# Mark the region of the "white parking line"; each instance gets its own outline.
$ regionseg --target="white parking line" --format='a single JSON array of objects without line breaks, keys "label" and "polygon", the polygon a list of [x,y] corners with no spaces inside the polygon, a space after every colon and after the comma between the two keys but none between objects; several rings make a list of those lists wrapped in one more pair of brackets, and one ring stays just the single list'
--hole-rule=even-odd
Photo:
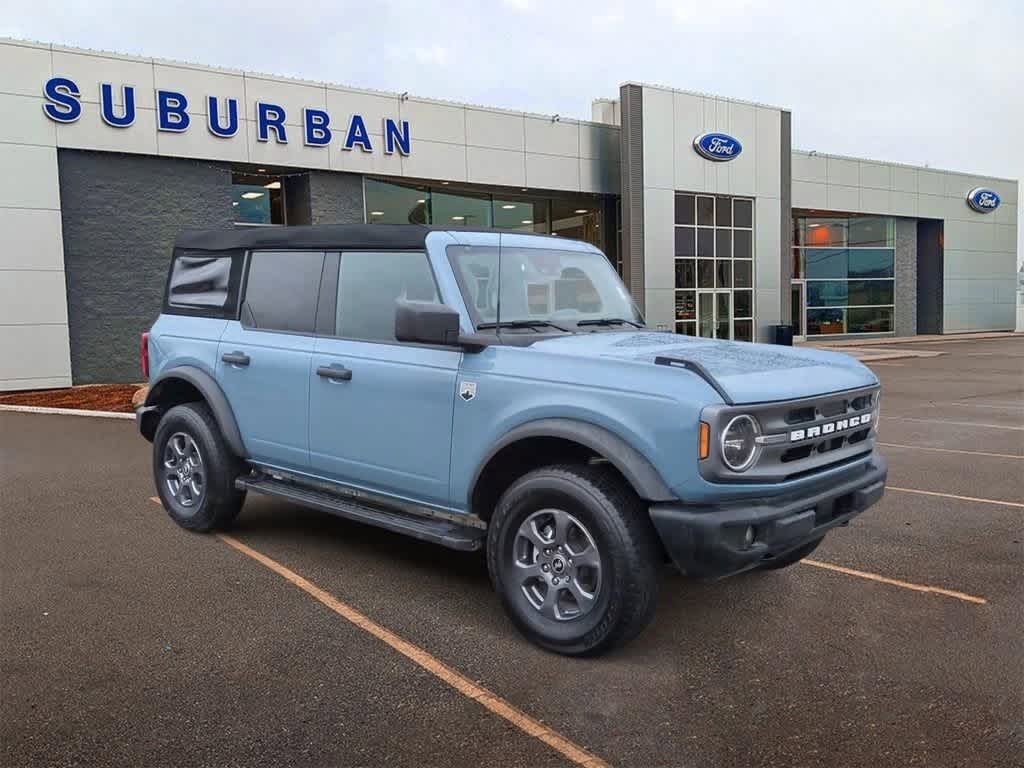
[{"label": "white parking line", "polygon": [[952,590],[913,583],[886,577],[870,572],[861,571],[816,560],[805,559],[800,561],[801,564],[832,571],[847,575],[874,581],[915,591],[940,595],[982,605],[987,604],[987,600],[983,598]]},{"label": "white parking line", "polygon": [[893,486],[887,485],[885,490],[940,497],[986,504],[1006,506],[1024,509],[1024,503],[1001,500],[997,500],[965,496],[941,492],[930,491]]}]

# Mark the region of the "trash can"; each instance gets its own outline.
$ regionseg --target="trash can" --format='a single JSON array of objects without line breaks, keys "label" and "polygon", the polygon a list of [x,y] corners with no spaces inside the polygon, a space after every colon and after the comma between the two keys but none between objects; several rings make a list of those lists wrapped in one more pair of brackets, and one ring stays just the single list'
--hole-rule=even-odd
[{"label": "trash can", "polygon": [[778,345],[793,346],[793,327],[790,325],[773,325],[771,328],[771,335],[772,343]]}]

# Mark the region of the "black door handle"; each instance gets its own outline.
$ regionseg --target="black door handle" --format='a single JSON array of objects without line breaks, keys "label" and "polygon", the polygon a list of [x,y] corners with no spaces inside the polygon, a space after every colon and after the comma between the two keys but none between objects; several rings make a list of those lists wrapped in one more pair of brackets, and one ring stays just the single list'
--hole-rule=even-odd
[{"label": "black door handle", "polygon": [[352,371],[342,366],[319,366],[316,370],[317,375],[332,380],[343,380],[347,381],[352,379]]},{"label": "black door handle", "polygon": [[232,365],[241,366],[248,366],[250,363],[250,356],[238,351],[231,353],[224,353],[221,360]]}]

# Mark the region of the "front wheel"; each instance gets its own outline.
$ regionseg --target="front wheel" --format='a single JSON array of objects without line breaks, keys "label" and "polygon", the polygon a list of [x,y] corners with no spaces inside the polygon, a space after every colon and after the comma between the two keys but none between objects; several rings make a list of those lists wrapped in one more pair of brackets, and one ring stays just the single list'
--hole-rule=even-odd
[{"label": "front wheel", "polygon": [[654,530],[642,501],[617,475],[602,467],[569,465],[540,468],[515,481],[504,493],[489,524],[487,548],[489,575],[509,616],[523,634],[543,648],[567,655],[597,654],[624,644],[641,632],[653,617],[658,585],[658,569],[662,559]]},{"label": "front wheel", "polygon": [[156,488],[165,509],[173,520],[184,528],[197,531],[207,531],[228,526],[237,515],[244,501],[245,493],[234,488],[234,481],[244,470],[244,463],[231,453],[209,408],[203,403],[188,403],[172,407],[160,420],[153,440],[153,471]]}]

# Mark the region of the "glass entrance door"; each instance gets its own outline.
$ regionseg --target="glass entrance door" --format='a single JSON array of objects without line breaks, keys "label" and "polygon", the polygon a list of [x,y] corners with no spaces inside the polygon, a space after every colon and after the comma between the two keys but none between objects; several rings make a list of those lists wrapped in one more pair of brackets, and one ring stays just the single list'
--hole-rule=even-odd
[{"label": "glass entrance door", "polygon": [[697,335],[705,338],[732,339],[733,292],[729,290],[710,290],[708,291],[698,291],[698,312]]},{"label": "glass entrance door", "polygon": [[795,340],[805,340],[806,336],[806,283],[802,280],[794,280],[791,284],[791,306],[793,334]]}]

